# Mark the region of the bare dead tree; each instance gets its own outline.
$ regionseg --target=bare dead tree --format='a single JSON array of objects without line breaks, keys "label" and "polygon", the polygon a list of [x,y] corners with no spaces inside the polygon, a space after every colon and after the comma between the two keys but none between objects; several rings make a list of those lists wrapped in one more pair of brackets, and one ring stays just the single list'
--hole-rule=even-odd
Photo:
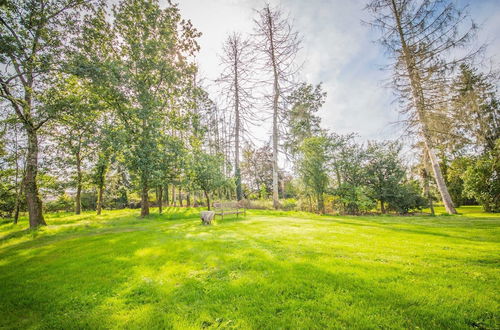
[{"label": "bare dead tree", "polygon": [[272,8],[267,3],[264,8],[258,11],[258,17],[254,20],[256,25],[256,51],[262,55],[263,61],[263,71],[271,77],[269,81],[272,81],[272,91],[267,97],[272,113],[272,119],[273,123],[272,130],[273,170],[273,207],[278,209],[279,205],[278,163],[279,141],[280,137],[279,130],[279,121],[283,119],[284,107],[286,96],[293,85],[293,79],[299,67],[295,65],[295,59],[299,49],[300,41],[298,33],[294,30],[290,19],[278,8]]},{"label": "bare dead tree", "polygon": [[379,29],[382,34],[380,41],[391,54],[393,61],[393,83],[403,105],[401,112],[406,116],[406,121],[410,132],[418,135],[423,141],[424,149],[428,154],[435,180],[447,212],[452,214],[456,213],[435,152],[436,143],[435,124],[436,113],[445,106],[448,101],[443,89],[449,82],[452,70],[460,63],[471,59],[477,52],[472,52],[462,56],[458,49],[467,45],[475,33],[476,27],[473,22],[469,28],[464,26],[468,18],[467,11],[458,10],[450,0],[371,0],[366,7],[373,15],[372,26]]},{"label": "bare dead tree", "polygon": [[250,40],[245,38],[240,33],[233,33],[228,36],[223,45],[223,50],[220,60],[222,68],[222,72],[217,82],[226,98],[226,103],[234,116],[234,120],[230,120],[230,130],[232,134],[230,136],[234,138],[234,173],[236,184],[236,196],[238,200],[242,200],[241,172],[240,167],[240,152],[242,139],[244,142],[249,133],[249,128],[256,123],[253,108],[254,104],[253,89],[254,84],[253,80],[254,72],[252,65],[255,59],[253,54],[252,47]]}]

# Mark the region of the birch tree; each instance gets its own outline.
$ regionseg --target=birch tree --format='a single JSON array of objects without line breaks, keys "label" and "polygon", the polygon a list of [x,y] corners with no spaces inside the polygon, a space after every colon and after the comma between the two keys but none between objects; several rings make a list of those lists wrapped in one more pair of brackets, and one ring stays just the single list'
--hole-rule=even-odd
[{"label": "birch tree", "polygon": [[273,204],[274,208],[279,208],[279,198],[278,191],[279,187],[278,178],[278,159],[280,135],[279,124],[282,120],[284,111],[283,106],[287,94],[293,85],[292,80],[297,70],[295,63],[295,58],[299,49],[300,42],[298,33],[294,30],[290,19],[281,11],[266,4],[266,6],[258,12],[258,16],[255,21],[256,27],[256,50],[262,55],[264,72],[269,74],[272,87],[272,91],[268,97],[270,108],[272,111],[272,140],[273,162]]},{"label": "birch tree", "polygon": [[382,34],[380,41],[387,49],[392,56],[393,62],[393,79],[394,85],[400,96],[400,100],[406,105],[402,111],[407,116],[409,126],[422,139],[425,150],[428,154],[435,180],[443,202],[448,213],[452,214],[456,213],[437,158],[435,150],[437,146],[433,143],[432,118],[433,114],[445,105],[446,99],[442,92],[443,88],[449,81],[450,71],[458,63],[468,59],[472,54],[460,57],[456,56],[458,48],[467,45],[469,40],[473,37],[476,26],[472,23],[471,27],[465,27],[466,21],[468,17],[466,11],[458,10],[450,0],[373,0],[368,3],[367,8],[373,15],[372,25],[380,30]]}]

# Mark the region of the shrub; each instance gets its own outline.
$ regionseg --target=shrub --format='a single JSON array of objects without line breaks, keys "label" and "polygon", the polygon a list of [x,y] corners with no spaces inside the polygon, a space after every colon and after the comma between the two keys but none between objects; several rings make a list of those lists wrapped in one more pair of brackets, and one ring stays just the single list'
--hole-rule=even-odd
[{"label": "shrub", "polygon": [[419,191],[418,186],[408,183],[402,184],[395,187],[396,189],[388,202],[389,202],[389,208],[401,214],[406,214],[413,210],[420,210],[427,205],[426,200],[420,195]]},{"label": "shrub", "polygon": [[371,210],[376,206],[376,202],[368,196],[367,192],[365,187],[359,186],[355,186],[347,184],[341,184],[338,188],[334,190],[334,194],[337,195],[336,205],[341,213],[354,215],[367,212]]}]

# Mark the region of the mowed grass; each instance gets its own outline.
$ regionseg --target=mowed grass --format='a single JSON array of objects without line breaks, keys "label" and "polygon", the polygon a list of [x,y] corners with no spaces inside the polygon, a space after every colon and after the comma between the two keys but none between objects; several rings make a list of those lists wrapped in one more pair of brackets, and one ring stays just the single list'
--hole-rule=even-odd
[{"label": "mowed grass", "polygon": [[233,217],[210,226],[201,226],[196,209],[167,208],[165,215],[153,215],[147,219],[137,218],[138,210],[106,211],[101,217],[88,212],[82,215],[54,214],[47,216],[48,227],[35,231],[21,230],[27,227],[26,220],[16,226],[6,223],[0,224],[0,328],[55,328],[59,329],[106,328],[164,329],[173,328],[242,328],[265,329],[290,328],[417,328],[433,329],[499,328],[500,248],[500,215],[481,213],[479,207],[464,207],[459,216],[415,217],[377,216],[363,217],[319,216],[297,212],[250,211],[244,219]]}]

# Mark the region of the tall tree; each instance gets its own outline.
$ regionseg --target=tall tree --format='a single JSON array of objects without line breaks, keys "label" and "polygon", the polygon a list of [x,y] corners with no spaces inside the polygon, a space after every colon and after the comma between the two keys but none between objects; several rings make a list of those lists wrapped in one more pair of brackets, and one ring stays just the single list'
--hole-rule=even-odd
[{"label": "tall tree", "polygon": [[252,67],[254,57],[249,39],[244,39],[241,34],[233,33],[226,38],[223,47],[223,53],[221,59],[221,63],[223,66],[223,71],[218,81],[226,92],[230,106],[234,109],[234,166],[237,200],[242,200],[240,157],[241,141],[243,138],[244,133],[248,133],[248,127],[254,120],[255,116],[252,110],[253,105],[252,88],[252,83],[251,78],[253,74]]},{"label": "tall tree", "polygon": [[316,114],[324,103],[327,93],[323,91],[321,83],[315,86],[306,83],[302,83],[287,97],[287,102],[291,105],[291,109],[287,114],[287,132],[285,144],[285,148],[289,153],[293,155],[297,153],[301,143],[305,139],[321,133],[320,123],[321,119]]},{"label": "tall tree", "polygon": [[[49,125],[50,132],[50,136],[57,144],[60,150],[62,150],[65,157],[62,157],[62,162],[67,165],[74,166],[75,172],[74,178],[75,186],[75,214],[81,214],[81,196],[83,184],[84,165],[90,156],[97,141],[95,140],[98,117],[99,100],[97,96],[91,92],[87,82],[83,81],[72,75],[61,78],[52,88],[48,90],[45,103],[47,107],[53,108],[54,112],[58,111],[62,114]],[[65,156],[69,154],[69,158]]]},{"label": "tall tree", "polygon": [[385,141],[387,142],[369,142],[366,150],[367,158],[365,167],[366,175],[366,183],[370,190],[370,196],[380,202],[382,214],[386,212],[385,203],[392,201],[398,192],[398,187],[405,176],[405,170],[399,155],[401,148],[400,144],[393,142]]},{"label": "tall tree", "polygon": [[487,75],[479,72],[468,64],[462,64],[458,75],[453,82],[452,87],[452,101],[450,105],[454,121],[454,131],[456,135],[468,137],[470,142],[475,146],[481,148],[486,152],[494,149],[496,140],[500,138],[500,101],[497,95],[497,88],[495,84],[498,80],[498,76],[494,74]]},{"label": "tall tree", "polygon": [[[185,91],[187,83],[191,85],[196,66],[188,60],[199,48],[195,40],[199,35],[190,22],[182,19],[177,5],[170,4],[162,10],[157,0],[122,1],[112,9],[114,20],[111,30],[105,20],[105,15],[101,15],[88,30],[87,39],[82,40],[86,63],[79,73],[91,76],[98,89],[103,90],[106,97],[115,111],[124,128],[126,160],[130,171],[137,180],[141,193],[141,216],[147,216],[149,212],[149,190],[155,186],[153,179],[161,163],[162,134],[176,133],[177,125],[184,115],[179,100]],[[104,56],[105,61],[92,55],[92,46],[98,46],[97,49],[110,49]],[[100,45],[101,35],[112,45]]]},{"label": "tall tree", "polygon": [[285,96],[293,85],[291,81],[296,72],[295,58],[299,49],[300,42],[298,33],[293,28],[290,19],[283,14],[279,9],[272,8],[267,3],[266,6],[258,12],[258,16],[255,22],[257,31],[256,36],[258,40],[256,47],[257,51],[262,54],[264,61],[264,69],[272,78],[272,92],[270,96],[270,103],[272,111],[272,139],[273,161],[273,207],[278,209],[279,205],[278,159],[280,135],[279,130],[279,124],[283,117],[283,104],[285,100]]},{"label": "tall tree", "polygon": [[367,6],[374,16],[372,25],[381,30],[382,34],[381,43],[393,54],[394,62],[394,85],[400,94],[402,101],[408,100],[407,112],[410,125],[416,128],[428,154],[437,186],[446,209],[448,213],[456,213],[435,153],[436,146],[433,142],[432,121],[432,113],[438,110],[446,102],[442,94],[443,87],[448,83],[446,79],[454,65],[467,57],[459,58],[453,57],[451,52],[461,46],[465,46],[473,35],[476,28],[474,24],[469,28],[464,28],[463,24],[467,17],[467,13],[457,9],[450,0],[371,0]]},{"label": "tall tree", "polygon": [[40,101],[40,97],[50,85],[55,72],[61,71],[66,58],[65,54],[68,44],[68,40],[75,34],[75,30],[81,17],[80,13],[83,8],[91,9],[97,1],[73,0],[55,0],[51,2],[31,0],[5,0],[0,10],[0,63],[5,67],[0,76],[0,96],[9,102],[23,126],[28,142],[24,187],[29,215],[29,222],[31,228],[46,224],[42,212],[42,202],[39,196],[37,182],[39,142],[38,137],[39,130],[45,123],[54,118],[56,114],[46,110]]}]

